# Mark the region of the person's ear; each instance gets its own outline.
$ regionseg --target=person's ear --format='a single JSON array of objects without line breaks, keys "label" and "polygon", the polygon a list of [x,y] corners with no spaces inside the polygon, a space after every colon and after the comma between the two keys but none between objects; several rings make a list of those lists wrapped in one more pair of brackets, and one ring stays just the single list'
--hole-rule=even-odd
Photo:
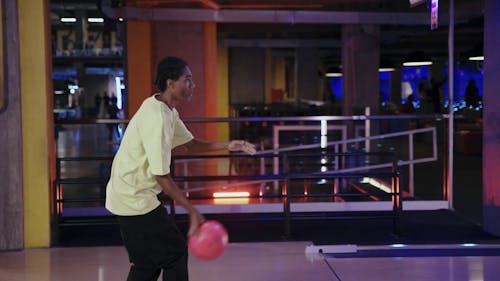
[{"label": "person's ear", "polygon": [[166,89],[168,89],[171,85],[172,87],[173,81],[172,79],[171,79],[167,79],[166,82]]}]

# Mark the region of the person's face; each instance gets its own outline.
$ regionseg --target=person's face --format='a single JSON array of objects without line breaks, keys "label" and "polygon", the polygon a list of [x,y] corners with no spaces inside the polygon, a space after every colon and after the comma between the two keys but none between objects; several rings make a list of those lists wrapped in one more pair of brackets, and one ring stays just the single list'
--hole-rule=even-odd
[{"label": "person's face", "polygon": [[172,94],[175,99],[180,100],[184,100],[189,101],[192,97],[195,86],[195,85],[192,79],[192,74],[190,68],[186,66],[183,75],[179,77],[179,79],[174,81],[170,79],[171,83],[170,82],[169,86],[172,91]]}]

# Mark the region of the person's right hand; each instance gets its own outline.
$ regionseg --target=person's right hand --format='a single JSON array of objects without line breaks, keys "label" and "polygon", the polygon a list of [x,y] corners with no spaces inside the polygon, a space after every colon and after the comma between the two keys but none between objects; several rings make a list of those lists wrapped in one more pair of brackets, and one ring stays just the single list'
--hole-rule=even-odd
[{"label": "person's right hand", "polygon": [[229,151],[240,151],[253,155],[256,153],[256,150],[254,145],[246,141],[242,140],[232,140],[228,145],[228,147],[227,147]]},{"label": "person's right hand", "polygon": [[197,210],[193,208],[193,209],[189,214],[189,229],[187,235],[190,236],[196,232],[200,224],[201,225],[205,220],[205,219],[202,214],[197,211]]}]

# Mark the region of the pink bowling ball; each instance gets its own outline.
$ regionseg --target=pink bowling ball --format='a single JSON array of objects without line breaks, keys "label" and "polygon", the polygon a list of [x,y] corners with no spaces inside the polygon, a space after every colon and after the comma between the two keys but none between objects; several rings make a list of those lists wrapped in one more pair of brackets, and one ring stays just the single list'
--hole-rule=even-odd
[{"label": "pink bowling ball", "polygon": [[213,220],[208,220],[201,224],[198,229],[195,233],[188,237],[188,247],[193,254],[197,257],[201,259],[208,260],[212,260],[218,258],[224,251],[228,243],[228,235],[226,230],[222,224],[217,221]]}]

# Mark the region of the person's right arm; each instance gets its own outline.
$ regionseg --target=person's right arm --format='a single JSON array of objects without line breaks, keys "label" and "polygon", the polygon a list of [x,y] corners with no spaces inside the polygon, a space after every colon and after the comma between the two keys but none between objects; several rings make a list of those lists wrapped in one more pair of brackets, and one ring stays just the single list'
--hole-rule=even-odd
[{"label": "person's right arm", "polygon": [[165,193],[173,200],[184,208],[187,212],[189,216],[189,220],[190,224],[188,232],[188,236],[194,233],[197,229],[200,224],[205,221],[204,217],[200,214],[196,208],[192,205],[180,190],[172,179],[168,173],[167,175],[155,176],[156,180],[160,185]]},{"label": "person's right arm", "polygon": [[217,142],[218,141],[212,142],[195,138],[188,142],[183,145],[190,153],[196,153],[214,151],[226,149],[230,151],[241,151],[253,155],[257,152],[253,144],[243,140],[237,140]]}]

